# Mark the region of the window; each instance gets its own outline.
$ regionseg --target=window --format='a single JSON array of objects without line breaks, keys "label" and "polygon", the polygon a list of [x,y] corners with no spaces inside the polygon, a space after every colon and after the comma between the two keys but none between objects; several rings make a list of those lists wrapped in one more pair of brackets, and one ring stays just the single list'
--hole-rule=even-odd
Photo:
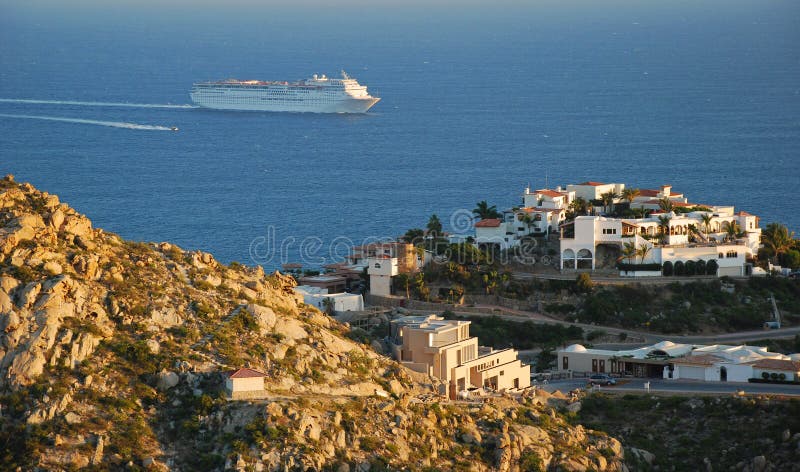
[{"label": "window", "polygon": [[569,360],[568,356],[563,356],[562,359],[562,370],[568,370],[569,366]]},{"label": "window", "polygon": [[504,371],[501,370],[499,374],[501,376],[503,376],[504,375]]}]

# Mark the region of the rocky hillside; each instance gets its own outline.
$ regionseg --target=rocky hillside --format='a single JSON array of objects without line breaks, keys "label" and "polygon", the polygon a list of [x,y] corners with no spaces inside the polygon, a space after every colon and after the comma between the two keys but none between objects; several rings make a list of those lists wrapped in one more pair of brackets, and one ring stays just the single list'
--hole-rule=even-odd
[{"label": "rocky hillside", "polygon": [[[533,396],[517,399],[499,397],[483,404],[452,404],[435,400],[433,379],[424,378],[348,338],[349,329],[303,303],[291,291],[294,279],[237,264],[223,266],[207,253],[184,251],[174,245],[134,243],[92,226],[90,220],[48,194],[7,177],[0,182],[0,446],[0,470],[130,469],[135,470],[486,470],[625,470],[620,442],[604,434],[568,424],[556,410],[565,401]],[[222,389],[224,371],[246,366],[268,373],[266,400],[227,401]]]}]

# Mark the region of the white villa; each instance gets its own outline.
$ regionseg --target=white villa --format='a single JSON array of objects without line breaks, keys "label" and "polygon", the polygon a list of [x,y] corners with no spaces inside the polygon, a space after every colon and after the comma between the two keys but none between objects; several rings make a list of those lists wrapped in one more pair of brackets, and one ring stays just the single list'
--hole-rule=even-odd
[{"label": "white villa", "polygon": [[[613,218],[598,216],[580,216],[563,226],[560,243],[561,269],[593,269],[614,267],[625,243],[632,244],[635,248],[648,247],[649,249],[644,258],[632,257],[622,262],[662,265],[666,262],[715,261],[718,267],[717,276],[746,276],[746,257],[756,255],[760,244],[761,230],[758,226],[758,217],[745,212],[734,213],[731,207],[710,207],[708,211],[694,211],[684,214],[653,212],[647,217],[635,219]],[[637,276],[662,275],[659,269],[620,274]],[[740,228],[742,232],[731,239],[727,231],[730,225]],[[703,219],[704,215],[710,218],[707,227]]]},{"label": "white villa", "polygon": [[327,289],[313,286],[301,285],[293,288],[294,292],[302,296],[305,304],[313,306],[324,312],[327,308],[325,300],[329,299],[333,304],[332,308],[334,312],[339,313],[349,311],[364,311],[364,301],[362,295],[343,292],[341,293],[329,293]]},{"label": "white villa", "polygon": [[656,344],[635,349],[618,351],[587,348],[579,344],[574,344],[558,351],[558,368],[563,371],[604,373],[642,377],[660,377],[666,379],[683,379],[709,381],[747,382],[751,379],[765,379],[795,381],[800,380],[800,354],[787,355],[771,352],[766,347],[742,345],[697,345],[673,343],[668,340]]},{"label": "white villa", "polygon": [[501,218],[481,220],[475,223],[475,243],[479,245],[493,245],[503,250],[518,246],[523,238],[530,235],[539,236],[546,236],[557,231],[559,226],[565,219],[569,203],[575,198],[575,191],[564,191],[559,187],[554,190],[542,189],[532,191],[527,187],[523,194],[523,206],[503,211]]},{"label": "white villa", "polygon": [[494,390],[506,390],[530,387],[530,366],[521,363],[514,349],[505,349],[496,351],[478,346],[478,339],[469,335],[469,321],[455,320],[448,320],[436,315],[427,316],[407,316],[391,321],[390,339],[393,357],[408,368],[438,378],[444,382],[445,390],[440,393],[454,399],[456,394],[477,387],[488,387]]},{"label": "white villa", "polygon": [[[579,216],[560,227],[560,269],[565,270],[615,268],[618,262],[641,266],[640,270],[622,270],[620,276],[661,276],[664,263],[683,265],[689,261],[707,263],[713,260],[716,267],[716,276],[749,276],[746,260],[758,253],[761,233],[758,217],[743,211],[736,212],[732,206],[713,206],[688,203],[683,194],[673,192],[671,185],[664,185],[655,190],[641,189],[630,201],[628,207],[648,212],[644,218],[617,218],[602,215],[603,207],[593,206],[593,216]],[[566,202],[572,201],[576,198],[598,201],[604,193],[611,191],[619,195],[625,190],[624,184],[605,184],[597,182],[585,182],[581,184],[567,186]],[[643,254],[624,256],[623,250],[625,246],[637,249],[647,248]],[[672,211],[666,212],[660,208],[665,199],[672,205]],[[615,199],[615,204],[622,201],[620,197]]]}]

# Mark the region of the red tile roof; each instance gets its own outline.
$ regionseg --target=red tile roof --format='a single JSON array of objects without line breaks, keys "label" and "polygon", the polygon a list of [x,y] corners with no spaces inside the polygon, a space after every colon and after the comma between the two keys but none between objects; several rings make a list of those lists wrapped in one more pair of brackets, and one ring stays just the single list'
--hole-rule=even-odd
[{"label": "red tile roof", "polygon": [[[692,203],[687,203],[675,201],[671,201],[673,207],[682,207],[689,208],[697,206],[704,206]],[[640,202],[638,203],[651,204],[659,204],[661,200],[657,199],[652,199],[644,202]]]},{"label": "red tile roof", "polygon": [[524,208],[520,208],[520,210],[526,212],[526,213],[539,212],[550,213],[560,211],[563,209],[550,208],[540,207],[522,207]]},{"label": "red tile roof", "polygon": [[545,189],[539,189],[534,192],[534,194],[539,194],[555,198],[565,196],[565,193],[559,192],[553,190]]},{"label": "red tile roof", "polygon": [[720,357],[708,354],[702,354],[700,355],[693,355],[682,358],[676,359],[672,363],[683,365],[687,365],[708,366],[712,365],[717,362],[726,360]]},{"label": "red tile roof", "polygon": [[500,219],[485,219],[477,222],[475,225],[476,228],[481,227],[499,227],[501,223],[502,223]]},{"label": "red tile roof", "polygon": [[755,216],[745,211],[740,211],[735,215],[740,216]]},{"label": "red tile roof", "polygon": [[[658,197],[662,190],[660,189],[656,190],[652,189],[639,189],[639,197]],[[683,196],[683,194],[674,192],[675,191],[670,191],[670,197],[679,197],[679,198]]]},{"label": "red tile roof", "polygon": [[763,369],[788,371],[795,372],[800,372],[800,361],[796,361],[777,359],[763,359],[749,363],[747,363],[754,367]]},{"label": "red tile roof", "polygon": [[596,186],[607,185],[605,184],[600,182],[588,181],[579,184],[577,185],[592,186]]},{"label": "red tile roof", "polygon": [[239,370],[228,372],[228,378],[248,378],[265,377],[268,375],[261,372],[248,368],[240,368]]}]

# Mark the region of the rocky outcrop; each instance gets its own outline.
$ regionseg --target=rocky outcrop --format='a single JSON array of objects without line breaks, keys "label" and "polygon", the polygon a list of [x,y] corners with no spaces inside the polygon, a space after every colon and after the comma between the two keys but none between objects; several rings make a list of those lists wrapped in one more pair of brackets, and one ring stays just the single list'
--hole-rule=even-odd
[{"label": "rocky outcrop", "polygon": [[[347,338],[348,328],[306,304],[291,289],[297,283],[289,276],[234,264],[227,267],[201,251],[186,252],[171,244],[132,243],[93,227],[89,220],[52,196],[9,178],[0,181],[0,388],[16,394],[2,410],[11,423],[0,429],[0,442],[13,445],[9,468],[59,470],[92,466],[99,469],[198,470],[353,470],[434,468],[517,472],[524,461],[564,470],[623,470],[621,446],[614,439],[567,423],[540,397],[494,398],[491,403],[470,405],[439,403],[436,380],[408,370],[364,345]],[[245,366],[264,373],[264,389],[246,401],[226,401],[224,372]],[[40,443],[33,454],[25,446],[35,432]]]}]

